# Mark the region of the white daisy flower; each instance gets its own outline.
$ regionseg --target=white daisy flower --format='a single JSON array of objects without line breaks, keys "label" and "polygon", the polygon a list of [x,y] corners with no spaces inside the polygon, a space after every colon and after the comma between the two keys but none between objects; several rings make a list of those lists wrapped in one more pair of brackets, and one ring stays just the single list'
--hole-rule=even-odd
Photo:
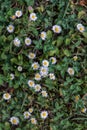
[{"label": "white daisy flower", "polygon": [[49,76],[49,77],[51,80],[55,80],[55,76],[54,73],[50,73]]},{"label": "white daisy flower", "polygon": [[24,118],[26,119],[30,119],[28,118],[32,115],[27,111],[24,112]]},{"label": "white daisy flower", "polygon": [[5,93],[4,95],[3,93],[3,98],[4,100],[8,100],[11,99],[11,95],[9,93]]},{"label": "white daisy flower", "polygon": [[10,34],[11,33],[14,31],[14,26],[13,25],[9,25],[8,27],[7,25],[7,30]]},{"label": "white daisy flower", "polygon": [[19,65],[17,69],[19,69],[17,70],[21,72],[22,71],[22,67],[20,66]]},{"label": "white daisy flower", "polygon": [[40,70],[40,74],[43,78],[44,77],[48,76],[48,67],[41,67]]},{"label": "white daisy flower", "polygon": [[34,62],[32,65],[33,70],[38,70],[39,68],[40,67],[38,62]]},{"label": "white daisy flower", "polygon": [[49,65],[49,64],[48,60],[44,60],[43,59],[42,64],[44,67],[48,67]]},{"label": "white daisy flower", "polygon": [[37,17],[35,13],[31,13],[30,16],[30,20],[35,21],[37,20]]},{"label": "white daisy flower", "polygon": [[70,76],[74,75],[74,69],[70,67],[69,67],[67,71],[69,75],[72,75]]},{"label": "white daisy flower", "polygon": [[39,92],[41,89],[41,85],[40,84],[36,84],[35,87],[34,87],[36,92]]},{"label": "white daisy flower", "polygon": [[31,52],[30,51],[29,56],[28,54],[29,59],[34,59],[36,56],[36,54]]},{"label": "white daisy flower", "polygon": [[56,64],[57,61],[55,57],[51,57],[50,59],[52,63],[52,64]]},{"label": "white daisy flower", "polygon": [[42,111],[41,114],[40,114],[42,119],[46,119],[48,116],[48,112],[46,111]]},{"label": "white daisy flower", "polygon": [[48,93],[44,90],[42,90],[41,93],[43,97],[48,97]]},{"label": "white daisy flower", "polygon": [[26,37],[28,38],[25,38],[25,43],[27,46],[31,45],[31,41],[32,42],[30,38]]},{"label": "white daisy flower", "polygon": [[35,84],[33,80],[28,80],[28,83],[29,87],[34,87],[35,85]]},{"label": "white daisy flower", "polygon": [[55,33],[61,33],[62,29],[61,26],[57,25],[54,25],[52,28],[52,29],[54,32]]},{"label": "white daisy flower", "polygon": [[16,37],[14,40],[14,44],[16,47],[20,47],[20,40]]},{"label": "white daisy flower", "polygon": [[20,17],[23,15],[22,11],[18,10],[15,12],[15,16],[19,18]]},{"label": "white daisy flower", "polygon": [[33,112],[33,108],[29,108],[29,113],[32,113]]},{"label": "white daisy flower", "polygon": [[46,38],[46,32],[43,31],[43,33],[42,31],[40,36],[42,40],[45,40]]},{"label": "white daisy flower", "polygon": [[10,78],[12,81],[15,77],[13,73],[10,74]]},{"label": "white daisy flower", "polygon": [[40,79],[41,81],[41,75],[38,73],[36,73],[35,76],[35,80],[39,81]]},{"label": "white daisy flower", "polygon": [[30,119],[32,124],[37,124],[37,120],[36,119],[32,117],[31,119]]},{"label": "white daisy flower", "polygon": [[77,24],[77,28],[80,32],[84,32],[85,30],[84,26],[81,24]]},{"label": "white daisy flower", "polygon": [[19,118],[18,117],[14,117],[14,116],[10,118],[10,120],[11,124],[16,125],[20,124],[19,123]]}]

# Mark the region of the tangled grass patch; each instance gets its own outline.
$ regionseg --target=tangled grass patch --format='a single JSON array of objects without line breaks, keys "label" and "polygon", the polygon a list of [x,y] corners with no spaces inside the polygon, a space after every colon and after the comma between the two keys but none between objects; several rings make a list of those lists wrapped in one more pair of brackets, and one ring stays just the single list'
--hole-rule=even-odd
[{"label": "tangled grass patch", "polygon": [[0,130],[87,130],[87,8],[86,3],[81,5],[80,5],[78,0],[32,0],[0,0]]}]

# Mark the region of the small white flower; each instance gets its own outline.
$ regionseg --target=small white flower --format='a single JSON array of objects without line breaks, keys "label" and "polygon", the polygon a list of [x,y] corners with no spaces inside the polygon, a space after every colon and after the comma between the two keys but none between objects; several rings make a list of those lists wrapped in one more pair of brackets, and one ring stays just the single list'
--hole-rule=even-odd
[{"label": "small white flower", "polygon": [[20,47],[20,40],[16,37],[14,40],[14,44],[16,47]]},{"label": "small white flower", "polygon": [[44,60],[43,59],[42,64],[44,67],[48,67],[49,65],[49,64],[48,60]]},{"label": "small white flower", "polygon": [[22,72],[20,71],[22,71],[22,67],[20,66],[18,66],[18,71]]},{"label": "small white flower", "polygon": [[80,32],[84,32],[85,30],[84,26],[81,24],[77,24],[77,28]]},{"label": "small white flower", "polygon": [[48,112],[46,111],[42,111],[41,114],[40,114],[42,119],[46,119],[48,116]]},{"label": "small white flower", "polygon": [[70,67],[69,69],[68,67],[67,73],[68,71],[69,75],[72,75],[70,76],[74,75],[74,69]]},{"label": "small white flower", "polygon": [[44,90],[42,90],[41,93],[43,97],[48,97],[48,93]]},{"label": "small white flower", "polygon": [[35,54],[31,52],[30,52],[28,56],[30,60],[31,59],[34,59],[36,56],[36,54]]},{"label": "small white flower", "polygon": [[55,80],[55,76],[54,73],[50,73],[49,76],[49,77],[51,80]]},{"label": "small white flower", "polygon": [[20,17],[22,16],[22,11],[19,10],[15,12],[15,16],[19,18]]},{"label": "small white flower", "polygon": [[32,113],[33,112],[33,108],[29,108],[29,113]]},{"label": "small white flower", "polygon": [[56,64],[57,61],[55,57],[51,57],[50,59],[52,63],[52,64]]},{"label": "small white flower", "polygon": [[40,74],[43,78],[44,77],[48,76],[48,67],[41,67],[40,70]]},{"label": "small white flower", "polygon": [[31,13],[30,16],[30,20],[35,21],[37,20],[37,17],[35,13]]},{"label": "small white flower", "polygon": [[27,111],[25,111],[24,114],[24,118],[27,119],[32,115]]},{"label": "small white flower", "polygon": [[11,95],[9,93],[5,93],[4,95],[3,93],[3,98],[4,100],[8,100],[11,99]]},{"label": "small white flower", "polygon": [[40,36],[42,40],[45,40],[46,38],[46,32],[43,31],[43,33],[42,31]]},{"label": "small white flower", "polygon": [[38,92],[41,90],[41,85],[37,84],[35,86],[35,91]]},{"label": "small white flower", "polygon": [[7,25],[7,30],[10,34],[11,33],[14,31],[14,26],[13,25],[9,25],[8,27]]},{"label": "small white flower", "polygon": [[25,40],[25,44],[28,46],[31,45],[31,41],[32,42],[30,38],[27,37]]},{"label": "small white flower", "polygon": [[34,62],[32,65],[33,70],[38,70],[40,66],[39,66],[38,62]]},{"label": "small white flower", "polygon": [[28,83],[29,87],[34,87],[35,85],[35,84],[33,80],[28,80]]},{"label": "small white flower", "polygon": [[14,74],[12,72],[10,75],[10,79],[13,80],[14,78]]},{"label": "small white flower", "polygon": [[19,118],[18,117],[14,117],[14,116],[10,118],[10,122],[14,125],[18,125],[19,123]]},{"label": "small white flower", "polygon": [[36,73],[35,76],[35,80],[39,81],[40,79],[41,81],[41,75],[38,73]]},{"label": "small white flower", "polygon": [[37,124],[37,120],[36,119],[32,117],[31,119],[30,119],[32,124]]},{"label": "small white flower", "polygon": [[60,28],[62,27],[58,25],[54,25],[52,28],[52,29],[54,32],[55,33],[61,33],[62,29]]}]

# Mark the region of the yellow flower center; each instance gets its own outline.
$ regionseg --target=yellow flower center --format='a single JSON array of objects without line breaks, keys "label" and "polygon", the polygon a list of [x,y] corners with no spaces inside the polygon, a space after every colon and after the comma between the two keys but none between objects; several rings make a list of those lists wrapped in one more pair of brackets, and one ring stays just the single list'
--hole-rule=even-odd
[{"label": "yellow flower center", "polygon": [[16,124],[18,122],[16,121],[18,120],[14,119],[12,120],[13,124]]},{"label": "yellow flower center", "polygon": [[38,74],[35,75],[36,78],[40,78],[40,75]]},{"label": "yellow flower center", "polygon": [[32,15],[32,19],[35,19],[35,15]]},{"label": "yellow flower center", "polygon": [[18,17],[20,14],[20,12],[17,12]]},{"label": "yellow flower center", "polygon": [[42,63],[45,65],[47,65],[47,62]]},{"label": "yellow flower center", "polygon": [[55,31],[58,32],[59,31],[58,27],[55,27]]},{"label": "yellow flower center", "polygon": [[33,86],[34,83],[32,82],[30,82],[30,86]]},{"label": "yellow flower center", "polygon": [[80,31],[83,31],[84,30],[83,27],[80,27]]},{"label": "yellow flower center", "polygon": [[38,68],[37,64],[34,64],[33,68],[34,67],[36,70]]},{"label": "yellow flower center", "polygon": [[42,115],[45,117],[46,115],[45,111]]},{"label": "yellow flower center", "polygon": [[12,30],[14,28],[11,26],[9,26],[9,30]]},{"label": "yellow flower center", "polygon": [[9,98],[9,94],[7,92],[5,95],[6,98]]},{"label": "yellow flower center", "polygon": [[42,33],[41,32],[41,37],[44,38],[44,34]]}]

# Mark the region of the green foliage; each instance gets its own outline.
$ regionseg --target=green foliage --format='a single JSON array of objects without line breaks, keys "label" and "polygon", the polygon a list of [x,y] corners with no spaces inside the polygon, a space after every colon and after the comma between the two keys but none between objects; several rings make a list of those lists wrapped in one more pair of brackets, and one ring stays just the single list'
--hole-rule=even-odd
[{"label": "green foliage", "polygon": [[[9,0],[0,0],[0,61],[0,130],[52,130],[87,130],[87,113],[84,108],[87,108],[87,47],[87,22],[86,5],[85,7],[75,4],[70,0],[48,0],[50,1],[42,0],[13,0],[15,1]],[[34,77],[37,72],[38,74],[40,70],[33,70],[32,65],[34,62],[38,62],[41,68],[44,58],[49,62],[48,70],[49,69],[48,73],[51,73],[55,75],[55,80],[52,80],[49,76],[42,78],[42,76],[40,81],[36,81]],[[29,87],[28,80],[34,80],[35,84],[41,84],[41,90],[38,92],[35,91],[34,88]],[[29,10],[29,7],[36,13],[37,19],[36,21],[30,21],[29,17],[31,12],[33,12]],[[15,116],[19,118],[19,124],[15,126],[9,121],[12,116]],[[29,108],[33,108],[33,111],[29,119],[25,119],[23,114],[25,111],[29,111]],[[51,29],[55,25],[59,25],[62,29],[61,33],[56,33]],[[16,10],[20,10],[24,13],[20,18],[16,18],[12,19],[15,14]],[[45,109],[48,113],[47,119],[43,120],[39,114]],[[7,26],[10,24],[14,25],[15,28],[13,33],[9,33],[7,30]],[[21,43],[20,47],[18,47],[13,44],[13,40],[18,37]],[[85,31],[81,33],[77,28],[77,24],[80,24],[84,25]],[[31,38],[32,42],[29,46],[25,45],[25,38],[27,37]],[[7,101],[3,98],[3,94],[7,93],[7,92],[11,95],[11,99],[7,100]],[[28,56],[31,51],[36,54],[35,59],[29,59]],[[42,41],[41,34],[44,30],[46,33],[46,39]],[[75,74],[70,75],[68,71],[69,68],[73,68]],[[35,117],[37,121],[36,125],[29,120],[33,117]],[[58,61],[54,64],[51,63],[53,62],[49,59],[53,57]],[[42,90],[47,92],[47,96],[42,96]],[[20,66],[22,67],[22,71],[19,71],[18,68]],[[11,80],[11,74],[14,74],[14,78]]]}]

